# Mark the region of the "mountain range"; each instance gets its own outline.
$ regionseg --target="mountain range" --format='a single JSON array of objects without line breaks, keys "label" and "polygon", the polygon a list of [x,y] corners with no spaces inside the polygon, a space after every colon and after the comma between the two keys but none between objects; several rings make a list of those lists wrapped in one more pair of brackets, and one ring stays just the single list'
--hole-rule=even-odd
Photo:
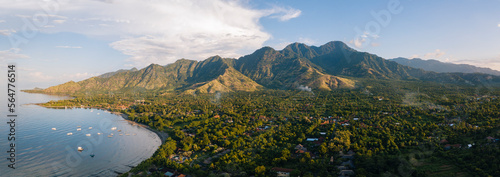
[{"label": "mountain range", "polygon": [[279,51],[269,47],[264,47],[248,55],[235,59],[216,56],[200,61],[181,59],[173,63],[164,66],[153,64],[141,69],[119,70],[77,82],[72,81],[45,89],[36,91],[39,92],[57,94],[69,94],[81,92],[96,92],[142,90],[189,93],[206,93],[244,91],[254,91],[264,89],[297,89],[307,87],[314,89],[327,90],[342,88],[354,88],[358,85],[360,79],[415,80],[463,84],[493,84],[500,83],[500,77],[486,74],[472,73],[439,73],[406,66],[370,53],[357,51],[349,47],[345,43],[338,41],[333,41],[317,47],[298,43],[291,44]]},{"label": "mountain range", "polygon": [[464,64],[457,64],[441,62],[437,60],[430,59],[428,60],[424,60],[419,58],[409,59],[400,57],[398,58],[390,59],[390,60],[406,66],[423,69],[428,71],[432,71],[440,73],[480,73],[489,74],[493,75],[500,76],[500,71],[495,70],[488,68],[477,67],[472,65]]}]

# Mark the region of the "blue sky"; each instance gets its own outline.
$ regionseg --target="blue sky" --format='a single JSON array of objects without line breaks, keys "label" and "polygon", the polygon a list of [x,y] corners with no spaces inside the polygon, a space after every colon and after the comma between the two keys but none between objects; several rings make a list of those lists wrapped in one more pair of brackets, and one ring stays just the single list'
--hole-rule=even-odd
[{"label": "blue sky", "polygon": [[118,69],[141,68],[152,63],[165,65],[181,58],[200,60],[216,55],[226,57],[237,58],[264,46],[270,46],[279,50],[291,43],[298,42],[319,46],[330,41],[342,41],[357,50],[369,52],[385,58],[405,57],[412,58],[435,59],[446,62],[471,64],[500,70],[500,6],[500,1],[496,0],[439,1],[395,0],[374,1],[364,0],[347,1],[333,0],[314,1],[214,0],[173,1],[105,0],[13,1],[0,0],[0,63],[15,63],[19,66],[20,84],[21,88],[46,87],[62,83],[72,80],[77,81]]}]

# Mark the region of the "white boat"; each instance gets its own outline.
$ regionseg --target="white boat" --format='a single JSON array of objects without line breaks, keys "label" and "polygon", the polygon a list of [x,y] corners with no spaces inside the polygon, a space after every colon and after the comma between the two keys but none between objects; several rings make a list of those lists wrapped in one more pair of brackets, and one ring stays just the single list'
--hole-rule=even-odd
[{"label": "white boat", "polygon": [[92,134],[87,134],[85,135],[90,137],[91,135]]},{"label": "white boat", "polygon": [[56,128],[52,128],[52,130],[56,130]]},{"label": "white boat", "polygon": [[68,135],[68,136],[73,134],[71,132],[66,134]]},{"label": "white boat", "polygon": [[78,147],[77,150],[79,151],[83,151],[83,148],[82,147]]},{"label": "white boat", "polygon": [[101,133],[96,133],[99,135],[101,135]]},{"label": "white boat", "polygon": [[92,129],[92,127],[89,127],[89,129]]},{"label": "white boat", "polygon": [[111,133],[110,136],[111,134],[111,136],[115,134]]},{"label": "white boat", "polygon": [[78,128],[77,131],[81,131],[81,128]]},{"label": "white boat", "polygon": [[116,127],[112,127],[111,130],[116,130],[118,128]]},{"label": "white boat", "polygon": [[97,113],[97,115],[100,115],[100,113]]}]

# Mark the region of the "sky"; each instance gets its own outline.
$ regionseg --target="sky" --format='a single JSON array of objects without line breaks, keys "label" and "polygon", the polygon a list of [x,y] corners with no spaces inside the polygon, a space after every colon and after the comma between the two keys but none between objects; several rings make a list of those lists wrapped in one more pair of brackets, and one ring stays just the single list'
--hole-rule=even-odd
[{"label": "sky", "polygon": [[298,42],[310,45],[319,46],[330,41],[342,41],[357,50],[371,53],[388,59],[397,57],[434,59],[445,62],[469,64],[500,70],[500,0],[442,0],[438,1],[424,0],[355,0],[351,1],[331,0],[306,1],[296,0],[269,1],[261,0],[76,0],[0,0],[0,55],[1,71],[5,74],[7,63],[15,63],[17,67],[18,83],[21,89],[39,87],[44,88],[73,80],[78,81],[119,69],[142,68],[152,63],[166,65],[182,58],[200,60],[216,55],[229,58],[237,58],[250,53],[266,45],[280,50],[290,43]]}]

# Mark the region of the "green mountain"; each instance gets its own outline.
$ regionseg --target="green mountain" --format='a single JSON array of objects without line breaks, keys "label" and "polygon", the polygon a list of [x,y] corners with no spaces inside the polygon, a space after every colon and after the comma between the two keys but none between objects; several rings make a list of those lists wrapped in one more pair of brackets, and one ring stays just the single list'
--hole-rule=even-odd
[{"label": "green mountain", "polygon": [[380,79],[389,80],[416,80],[473,85],[488,85],[500,83],[500,77],[486,74],[460,73],[439,73],[405,66],[369,53],[356,51],[342,42],[335,41],[316,47],[298,43],[291,44],[279,51],[269,47],[263,47],[250,54],[237,59],[222,58],[218,56],[211,57],[203,61],[180,59],[174,63],[163,66],[152,64],[142,69],[120,70],[78,82],[71,81],[63,84],[36,91],[45,93],[64,94],[91,92],[124,91],[141,91],[148,90],[152,91],[194,93],[207,93],[241,91],[254,91],[262,89],[296,89],[307,88],[326,90],[342,88],[355,88],[358,82],[355,78],[366,78],[374,80]]},{"label": "green mountain", "polygon": [[488,68],[477,67],[472,65],[464,64],[457,64],[441,62],[437,60],[429,59],[431,60],[425,60],[417,58],[411,59],[409,59],[400,57],[398,58],[390,59],[390,60],[406,66],[423,69],[428,71],[432,71],[440,73],[480,73],[489,74],[493,75],[500,76],[500,71],[495,70]]}]

